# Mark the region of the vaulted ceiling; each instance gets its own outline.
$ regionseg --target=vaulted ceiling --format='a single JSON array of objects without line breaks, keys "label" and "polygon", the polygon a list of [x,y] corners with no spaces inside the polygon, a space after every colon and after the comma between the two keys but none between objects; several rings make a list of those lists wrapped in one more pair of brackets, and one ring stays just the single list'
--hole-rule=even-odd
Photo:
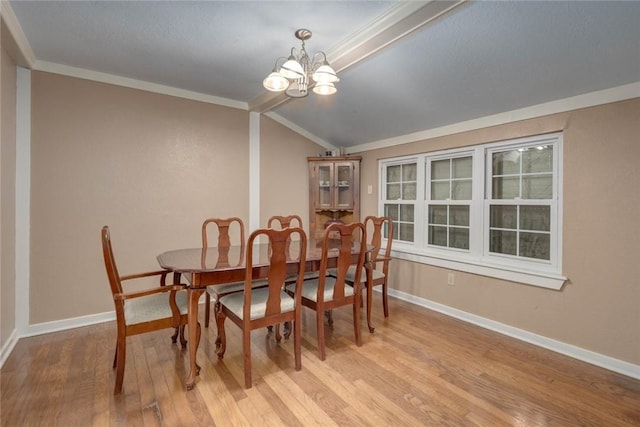
[{"label": "vaulted ceiling", "polygon": [[[640,96],[640,1],[437,1],[433,2],[363,1],[40,1],[11,0],[1,13],[11,13],[25,40],[28,61],[31,68],[83,76],[105,76],[180,90],[212,102],[265,113],[327,147],[363,149],[407,135],[612,88],[632,91],[628,97]],[[292,99],[263,90],[262,81],[271,71],[278,56],[288,56],[292,47],[301,47],[293,33],[300,27],[314,32],[306,47],[310,53],[324,50],[340,77],[337,94],[324,98],[312,93],[303,99]]]}]

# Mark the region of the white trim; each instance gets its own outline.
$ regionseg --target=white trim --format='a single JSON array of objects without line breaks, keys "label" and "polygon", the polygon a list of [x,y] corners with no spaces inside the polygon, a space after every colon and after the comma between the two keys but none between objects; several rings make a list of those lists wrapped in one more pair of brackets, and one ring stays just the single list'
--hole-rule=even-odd
[{"label": "white trim", "polygon": [[30,309],[30,238],[31,158],[31,71],[25,68],[16,67],[16,160],[15,241],[15,327],[19,336],[25,331],[29,323]]},{"label": "white trim", "polygon": [[159,84],[134,79],[111,74],[84,69],[40,60],[36,60],[33,66],[34,70],[42,71],[110,84],[162,94],[187,99],[239,109],[248,111],[248,103],[210,95]]},{"label": "white trim", "polygon": [[397,249],[398,244],[396,243],[391,255],[395,258],[458,271],[505,280],[521,284],[531,285],[556,290],[561,290],[568,277],[551,272],[531,271],[526,271],[522,269],[510,269],[505,266],[490,266],[485,262],[480,262],[476,263],[469,260],[454,260],[450,258],[444,258],[412,252],[407,252]]},{"label": "white trim", "polygon": [[421,306],[492,331],[565,355],[636,379],[640,379],[640,366],[598,353],[517,328],[489,319],[422,298],[393,289],[388,289],[389,295],[416,305]]},{"label": "white trim", "polygon": [[249,228],[250,232],[260,227],[260,175],[261,171],[260,166],[261,159],[260,154],[261,137],[260,136],[260,113],[254,112],[249,112]]},{"label": "white trim", "polygon": [[408,143],[439,137],[485,128],[533,118],[611,103],[640,97],[640,81],[630,84],[597,91],[514,110],[448,125],[390,138],[347,147],[347,153],[354,153],[391,147]]},{"label": "white trim", "polygon": [[318,137],[314,135],[292,122],[286,119],[280,115],[273,112],[263,113],[268,117],[288,128],[293,131],[323,147],[329,150],[337,150],[337,147]]},{"label": "white trim", "polygon": [[18,48],[21,59],[23,59],[26,64],[19,63],[18,65],[24,65],[31,68],[36,60],[35,55],[21,26],[9,2],[7,1],[1,1],[2,6],[0,14],[13,38]]},{"label": "white trim", "polygon": [[30,325],[24,334],[21,334],[20,338],[22,338],[73,329],[116,320],[115,311],[101,313],[54,321],[46,322]]},{"label": "white trim", "polygon": [[17,331],[14,327],[14,329],[0,351],[0,369],[2,367],[12,352],[16,345],[18,341]]}]

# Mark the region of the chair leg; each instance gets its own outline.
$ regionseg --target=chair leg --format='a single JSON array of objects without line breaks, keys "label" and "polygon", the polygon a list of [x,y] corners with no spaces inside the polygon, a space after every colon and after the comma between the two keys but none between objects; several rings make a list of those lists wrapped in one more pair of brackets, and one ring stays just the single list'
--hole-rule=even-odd
[{"label": "chair leg", "polygon": [[211,298],[209,293],[205,291],[206,295],[205,315],[205,327],[207,328],[209,327],[210,315],[210,308]]},{"label": "chair leg", "polygon": [[327,310],[326,312],[328,323],[329,325],[333,325],[334,321],[333,320],[332,310]]},{"label": "chair leg", "polygon": [[286,321],[284,324],[284,337],[287,341],[290,337],[292,332],[292,326],[290,321]]},{"label": "chair leg", "polygon": [[326,354],[325,356],[324,335],[324,310],[318,310],[316,314],[317,331],[318,351],[319,356],[320,360],[325,360]]},{"label": "chair leg", "polygon": [[187,341],[185,337],[185,325],[181,325],[179,329],[180,329],[180,341],[182,349],[185,349],[187,345]]},{"label": "chair leg", "polygon": [[293,322],[294,345],[295,365],[295,369],[300,372],[301,368],[301,329],[300,320],[298,319]]},{"label": "chair leg", "polygon": [[386,281],[385,281],[382,286],[383,299],[383,303],[384,317],[389,317],[388,298],[387,285]]},{"label": "chair leg", "polygon": [[217,329],[217,333],[215,342],[216,348],[219,347],[221,341],[220,334],[220,327],[218,323],[218,317],[220,314],[221,307],[220,303],[216,300],[214,304],[214,317],[216,321]]},{"label": "chair leg", "polygon": [[360,307],[359,298],[356,298],[353,305],[354,326],[355,338],[356,344],[358,347],[362,345],[360,319]]},{"label": "chair leg", "polygon": [[243,352],[244,364],[245,386],[247,389],[252,387],[251,368],[251,359],[250,336],[251,330],[247,327],[243,329]]},{"label": "chair leg", "polygon": [[117,342],[116,357],[117,361],[116,366],[116,379],[114,391],[114,395],[120,394],[122,390],[123,380],[126,358],[126,336],[119,334]]},{"label": "chair leg", "polygon": [[174,333],[171,338],[173,344],[177,343],[177,339],[180,331],[178,330],[181,328],[177,327],[176,327],[174,331]]},{"label": "chair leg", "polygon": [[114,358],[112,368],[115,369],[116,367],[117,358],[118,352],[118,340],[116,340],[116,345],[114,353]]},{"label": "chair leg", "polygon": [[280,324],[276,324],[275,327],[275,336],[276,342],[280,343],[282,338],[280,331]]},{"label": "chair leg", "polygon": [[226,338],[225,327],[224,325],[226,317],[222,310],[217,310],[216,316],[216,320],[218,331],[218,336],[216,340],[217,355],[219,359],[223,359],[226,348]]}]

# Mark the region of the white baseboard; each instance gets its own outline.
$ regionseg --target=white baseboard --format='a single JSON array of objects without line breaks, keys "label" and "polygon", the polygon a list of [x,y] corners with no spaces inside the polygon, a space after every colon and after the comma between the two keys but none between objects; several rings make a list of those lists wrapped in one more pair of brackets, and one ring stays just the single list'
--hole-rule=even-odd
[{"label": "white baseboard", "polygon": [[5,344],[2,347],[0,354],[0,369],[4,365],[5,361],[6,361],[16,345],[19,338],[17,334],[17,330],[14,328]]},{"label": "white baseboard", "polygon": [[581,348],[539,335],[457,309],[419,297],[393,289],[388,289],[389,295],[397,298],[441,313],[473,324],[547,349],[612,371],[640,380],[640,366]]},{"label": "white baseboard", "polygon": [[21,338],[56,332],[111,321],[116,320],[115,311],[111,311],[102,313],[55,321],[45,322],[37,324],[31,325],[27,328],[26,332],[19,337]]}]

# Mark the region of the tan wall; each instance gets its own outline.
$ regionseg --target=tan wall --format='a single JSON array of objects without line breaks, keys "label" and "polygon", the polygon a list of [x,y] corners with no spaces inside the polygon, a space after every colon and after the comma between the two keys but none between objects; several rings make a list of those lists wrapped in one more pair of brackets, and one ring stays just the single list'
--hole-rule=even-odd
[{"label": "tan wall", "polygon": [[0,153],[0,182],[1,192],[0,215],[0,275],[1,279],[0,294],[0,349],[6,344],[15,327],[15,242],[16,176],[16,64],[5,48],[7,40],[4,34],[0,56],[0,78],[1,82],[0,93],[1,104],[0,109],[0,136],[1,140]]},{"label": "tan wall", "polygon": [[[31,204],[32,238],[30,303],[32,324],[113,311],[102,259],[99,234],[103,224],[110,226],[120,274],[157,269],[156,255],[165,250],[200,245],[200,225],[205,218],[238,216],[249,223],[249,125],[248,112],[219,106],[43,72],[32,72],[32,195]],[[308,187],[306,157],[320,151],[319,146],[263,116],[261,122],[261,225],[273,214],[299,213],[305,221],[308,216]]]},{"label": "tan wall", "polygon": [[455,273],[455,286],[447,286],[446,269],[400,260],[393,261],[390,286],[401,291],[461,310],[634,364],[640,364],[640,281],[638,271],[638,256],[640,252],[640,190],[640,169],[637,164],[640,157],[640,99],[636,99],[559,114],[363,153],[362,189],[368,184],[374,185],[374,195],[362,194],[363,215],[377,213],[378,176],[377,160],[406,154],[432,151],[562,130],[564,137],[563,191],[564,195],[563,274],[570,279],[561,292],[459,272]]},{"label": "tan wall", "polygon": [[261,194],[266,195],[261,198],[261,217],[260,224],[266,226],[269,217],[276,215],[287,215],[296,214],[301,217],[305,231],[309,233],[309,189],[307,157],[317,155],[323,148],[267,117],[263,116],[261,120],[261,173],[260,180]]},{"label": "tan wall", "polygon": [[200,225],[209,216],[249,218],[248,181],[249,140],[248,113],[244,111],[106,84],[41,72],[32,72],[32,154],[30,323],[34,324],[113,310],[101,253],[100,230],[103,225],[110,225],[115,254],[121,274],[158,269],[156,255],[166,250],[200,245]]}]

